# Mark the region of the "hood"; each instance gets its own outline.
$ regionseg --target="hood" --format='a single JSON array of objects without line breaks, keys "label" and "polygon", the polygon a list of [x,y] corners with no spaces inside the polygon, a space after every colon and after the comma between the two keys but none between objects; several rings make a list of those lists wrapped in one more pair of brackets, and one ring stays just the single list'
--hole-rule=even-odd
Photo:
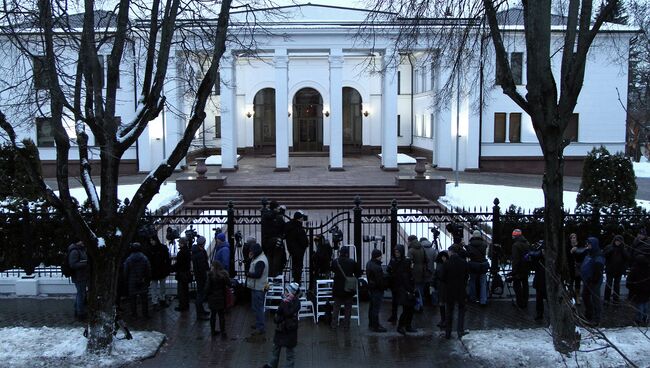
[{"label": "hood", "polygon": [[593,256],[601,252],[600,251],[599,240],[595,237],[589,237],[587,240],[587,242],[589,242],[591,246],[591,248],[590,252]]},{"label": "hood", "polygon": [[409,248],[419,249],[422,248],[422,244],[417,240],[413,240],[409,242]]},{"label": "hood", "polygon": [[431,248],[433,244],[429,241],[425,239],[426,240],[421,240],[420,243],[424,248]]},{"label": "hood", "polygon": [[403,245],[399,244],[398,244],[395,249],[397,249],[400,253],[400,258],[404,258],[406,256],[405,251],[405,247]]},{"label": "hood", "polygon": [[224,242],[226,241],[226,237],[225,233],[219,233],[219,235],[218,233],[216,237],[217,239],[218,240]]},{"label": "hood", "polygon": [[250,247],[250,251],[253,253],[253,257],[258,257],[261,253],[262,255],[262,248],[260,244],[258,243],[256,243]]},{"label": "hood", "polygon": [[617,240],[621,242],[621,245],[625,244],[624,243],[624,239],[622,235],[616,235],[614,238],[612,243],[613,243]]},{"label": "hood", "polygon": [[348,246],[342,246],[339,252],[339,256],[345,257],[349,257],[350,249],[350,247]]}]

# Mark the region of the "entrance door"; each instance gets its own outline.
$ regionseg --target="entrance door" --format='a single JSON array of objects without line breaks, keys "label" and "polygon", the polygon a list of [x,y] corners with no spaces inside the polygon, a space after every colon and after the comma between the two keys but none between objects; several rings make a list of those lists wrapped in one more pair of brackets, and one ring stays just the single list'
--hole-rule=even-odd
[{"label": "entrance door", "polygon": [[293,151],[322,151],[323,147],[323,137],[322,98],[319,92],[312,88],[303,88],[296,93],[293,102]]},{"label": "entrance door", "polygon": [[271,88],[266,88],[257,92],[254,98],[254,147],[256,151],[263,152],[275,152],[275,132],[276,128],[275,101],[275,90]]},{"label": "entrance door", "polygon": [[344,153],[351,152],[355,152],[359,151],[362,145],[362,97],[356,89],[348,87],[344,87],[342,91],[343,125],[343,135]]}]

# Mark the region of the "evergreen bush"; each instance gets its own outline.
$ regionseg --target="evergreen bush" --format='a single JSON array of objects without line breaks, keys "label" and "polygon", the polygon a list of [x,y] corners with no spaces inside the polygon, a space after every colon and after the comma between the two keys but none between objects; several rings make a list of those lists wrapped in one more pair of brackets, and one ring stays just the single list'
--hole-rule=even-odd
[{"label": "evergreen bush", "polygon": [[588,205],[596,209],[603,207],[608,207],[614,205],[630,208],[637,206],[635,199],[637,188],[633,167],[631,162],[621,153],[612,154],[603,146],[593,149],[587,156],[584,163],[582,179],[581,185],[577,197],[577,206]]}]

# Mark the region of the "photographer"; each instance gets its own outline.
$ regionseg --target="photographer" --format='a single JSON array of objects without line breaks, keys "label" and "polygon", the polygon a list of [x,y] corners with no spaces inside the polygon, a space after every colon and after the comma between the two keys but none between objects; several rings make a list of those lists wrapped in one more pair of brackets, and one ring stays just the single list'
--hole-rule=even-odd
[{"label": "photographer", "polygon": [[516,303],[515,304],[518,308],[525,309],[527,306],[529,295],[529,286],[528,282],[529,272],[529,266],[524,257],[530,250],[530,245],[523,235],[521,229],[514,229],[512,233],[513,244],[512,247],[512,278],[513,288],[515,292]]},{"label": "photographer", "polygon": [[293,216],[293,218],[285,225],[285,232],[287,248],[291,257],[292,275],[292,281],[300,284],[302,275],[303,265],[305,251],[310,243],[302,222],[307,217],[300,211],[296,211]]},{"label": "photographer", "polygon": [[545,274],[544,241],[540,240],[535,249],[528,252],[526,259],[531,263],[531,267],[534,271],[533,286],[536,292],[536,314],[535,321],[542,321],[544,312],[544,300],[547,299],[546,289]]},{"label": "photographer", "polygon": [[475,230],[472,234],[469,243],[466,248],[469,259],[469,263],[468,264],[470,273],[469,284],[469,298],[471,302],[479,302],[481,306],[485,306],[487,303],[487,278],[486,274],[489,268],[489,264],[486,257],[487,245],[483,239],[479,230]]},{"label": "photographer", "polygon": [[270,202],[268,209],[263,210],[261,222],[262,240],[262,249],[268,260],[269,266],[268,273],[269,277],[275,277],[282,273],[286,263],[286,255],[283,242],[285,222],[284,219],[284,209],[274,200]]},{"label": "photographer", "polygon": [[176,261],[173,268],[177,282],[177,293],[179,304],[175,309],[177,311],[185,311],[189,309],[189,284],[191,281],[191,255],[188,243],[187,238],[179,238],[179,251],[176,256]]},{"label": "photographer", "polygon": [[313,264],[316,269],[317,279],[319,280],[326,279],[330,278],[331,265],[333,254],[333,250],[331,245],[324,235],[317,235],[314,240],[316,247],[316,251],[314,255],[314,259]]}]

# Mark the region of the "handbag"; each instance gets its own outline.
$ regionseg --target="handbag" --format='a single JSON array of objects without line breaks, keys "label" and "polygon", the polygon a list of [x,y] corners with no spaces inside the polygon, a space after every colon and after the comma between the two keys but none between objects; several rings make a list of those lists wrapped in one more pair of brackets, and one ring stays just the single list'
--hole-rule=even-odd
[{"label": "handbag", "polygon": [[337,265],[339,269],[343,275],[345,279],[344,286],[344,291],[349,292],[354,292],[356,291],[358,282],[356,278],[347,276],[343,270],[339,262],[337,260]]}]

